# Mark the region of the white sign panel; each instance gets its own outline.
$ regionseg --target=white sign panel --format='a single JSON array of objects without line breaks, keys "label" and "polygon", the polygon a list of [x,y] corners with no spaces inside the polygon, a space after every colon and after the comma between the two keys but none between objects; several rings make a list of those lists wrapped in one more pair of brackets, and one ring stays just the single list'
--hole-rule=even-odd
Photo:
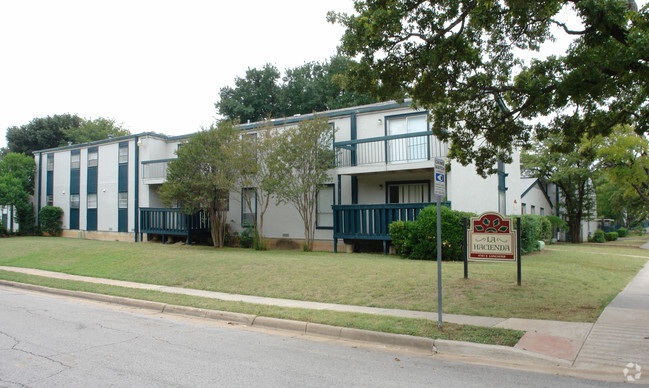
[{"label": "white sign panel", "polygon": [[443,159],[435,158],[434,185],[434,194],[442,197],[446,195],[445,160]]}]

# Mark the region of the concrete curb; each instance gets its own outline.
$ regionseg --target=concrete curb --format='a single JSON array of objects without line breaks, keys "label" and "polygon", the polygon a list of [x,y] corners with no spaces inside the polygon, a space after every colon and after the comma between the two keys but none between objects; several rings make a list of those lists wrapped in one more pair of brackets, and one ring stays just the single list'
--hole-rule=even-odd
[{"label": "concrete curb", "polygon": [[204,318],[239,323],[244,325],[289,331],[304,334],[322,336],[337,339],[359,341],[392,346],[415,349],[428,352],[479,357],[519,363],[529,363],[552,366],[572,366],[571,362],[511,347],[429,338],[380,332],[312,323],[229,312],[174,305],[115,296],[78,291],[73,291],[10,281],[0,280],[0,285],[35,291],[80,298],[146,309],[161,313]]}]

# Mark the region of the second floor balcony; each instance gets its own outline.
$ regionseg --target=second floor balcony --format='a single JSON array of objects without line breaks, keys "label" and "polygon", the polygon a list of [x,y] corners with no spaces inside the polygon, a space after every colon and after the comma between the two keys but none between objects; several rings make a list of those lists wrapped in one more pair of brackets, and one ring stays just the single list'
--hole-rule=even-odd
[{"label": "second floor balcony", "polygon": [[142,180],[144,184],[163,184],[166,180],[168,163],[173,159],[162,159],[158,160],[142,161]]},{"label": "second floor balcony", "polygon": [[336,155],[336,168],[348,168],[363,167],[367,168],[376,167],[382,169],[397,169],[407,168],[406,165],[430,161],[436,158],[446,158],[448,151],[448,144],[439,140],[430,131],[420,132],[336,142],[334,144]]}]

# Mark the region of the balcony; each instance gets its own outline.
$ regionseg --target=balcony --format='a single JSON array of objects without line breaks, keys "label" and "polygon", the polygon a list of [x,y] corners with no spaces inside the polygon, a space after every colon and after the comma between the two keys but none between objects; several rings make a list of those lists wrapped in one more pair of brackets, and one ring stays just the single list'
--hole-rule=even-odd
[{"label": "balcony", "polygon": [[188,245],[191,241],[192,236],[210,234],[210,224],[209,219],[206,214],[201,211],[191,215],[185,214],[181,208],[140,208],[140,233],[157,234],[162,236],[162,242],[164,243],[165,237],[170,235],[186,237]]},{"label": "balcony", "polygon": [[[361,240],[377,240],[390,241],[389,226],[393,221],[411,221],[416,219],[423,208],[433,203],[410,203],[408,204],[381,204],[359,205],[336,205],[332,206],[334,213],[334,240],[340,239]],[[442,206],[451,207],[451,202],[443,202]]]},{"label": "balcony", "polygon": [[166,180],[167,174],[167,170],[168,162],[174,159],[162,159],[158,160],[142,161],[142,182],[145,184],[163,184]]},{"label": "balcony", "polygon": [[439,140],[430,131],[421,132],[344,141],[334,143],[336,154],[336,167],[343,169],[361,167],[371,170],[373,166],[377,171],[386,170],[395,170],[404,169],[404,165],[431,161],[435,158],[445,158],[448,153],[448,144]]}]

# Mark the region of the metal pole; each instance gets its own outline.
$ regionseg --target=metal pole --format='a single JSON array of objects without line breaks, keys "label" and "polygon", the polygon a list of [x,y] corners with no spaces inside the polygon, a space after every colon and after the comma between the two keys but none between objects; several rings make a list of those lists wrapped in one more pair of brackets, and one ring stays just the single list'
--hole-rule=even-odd
[{"label": "metal pole", "polygon": [[517,234],[516,238],[517,242],[517,254],[518,258],[517,263],[517,285],[521,287],[521,258],[522,260],[521,253],[521,219],[519,216],[517,219]]},{"label": "metal pole", "polygon": [[437,195],[436,209],[437,215],[437,268],[438,276],[437,283],[438,289],[437,293],[438,303],[438,327],[442,328],[443,324],[442,317],[442,270],[441,264],[442,260],[442,252],[441,229],[441,196]]},{"label": "metal pole", "polygon": [[464,278],[468,280],[468,271],[467,244],[467,217],[463,217],[463,249],[464,271]]}]

